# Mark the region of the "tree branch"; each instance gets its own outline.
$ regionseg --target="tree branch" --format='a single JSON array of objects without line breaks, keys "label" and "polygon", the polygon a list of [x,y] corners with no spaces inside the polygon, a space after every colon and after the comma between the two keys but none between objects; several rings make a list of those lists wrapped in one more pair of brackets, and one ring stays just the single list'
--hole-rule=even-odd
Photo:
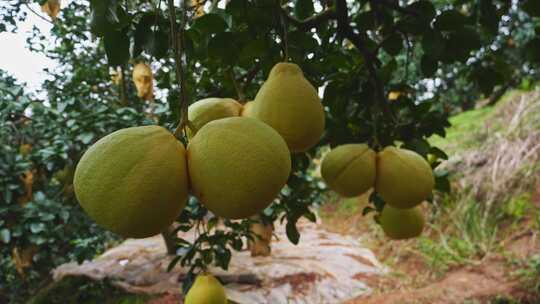
[{"label": "tree branch", "polygon": [[174,132],[175,136],[180,139],[181,133],[187,124],[188,118],[188,102],[187,98],[185,74],[183,70],[182,60],[183,42],[183,33],[186,21],[185,18],[185,6],[182,10],[182,22],[180,30],[177,28],[176,19],[176,13],[174,4],[174,0],[168,0],[169,18],[172,35],[172,39],[174,54],[174,59],[176,67],[176,76],[180,89],[180,98],[179,103],[180,121]]},{"label": "tree branch", "polygon": [[287,6],[282,6],[281,9],[282,13],[286,18],[289,22],[299,29],[306,31],[323,23],[336,18],[336,13],[335,9],[331,7],[326,9],[320,13],[312,16],[303,20],[300,20],[293,16],[289,15],[286,10]]},{"label": "tree branch", "polygon": [[[383,5],[394,10],[404,14],[407,14],[412,16],[419,17],[419,15],[417,11],[404,7],[400,6],[398,2],[391,0],[378,0],[377,4]],[[374,5],[376,3],[372,1],[371,1],[369,2],[373,2]]]},{"label": "tree branch", "polygon": [[365,42],[360,34],[354,32],[349,22],[347,5],[346,0],[336,0],[336,7],[338,27],[338,34],[348,39],[360,52],[364,58],[364,60],[371,78],[375,86],[377,99],[385,115],[393,119],[392,111],[391,113],[385,94],[383,85],[377,73],[376,67],[381,64],[380,63],[376,56],[372,53],[369,50],[365,44]]},{"label": "tree branch", "polygon": [[51,21],[46,18],[34,10],[28,3],[24,3],[28,10],[29,10],[38,17],[54,26],[55,25],[54,22]]}]

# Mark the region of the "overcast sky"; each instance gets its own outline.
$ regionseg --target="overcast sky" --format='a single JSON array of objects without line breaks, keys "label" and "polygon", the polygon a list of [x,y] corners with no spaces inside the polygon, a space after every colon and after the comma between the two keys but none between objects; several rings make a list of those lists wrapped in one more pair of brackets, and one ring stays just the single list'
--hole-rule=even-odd
[{"label": "overcast sky", "polygon": [[[19,28],[16,34],[6,32],[0,33],[0,43],[1,47],[0,60],[0,69],[6,70],[10,74],[18,79],[19,81],[27,83],[29,91],[35,91],[40,85],[46,77],[45,73],[41,70],[45,68],[51,68],[55,66],[54,62],[43,55],[29,51],[26,47],[26,40],[30,35],[33,24],[41,29],[43,34],[47,37],[52,25],[43,20],[30,11],[26,8],[23,9],[28,13],[25,21],[18,24]],[[31,6],[36,12],[42,14],[38,4],[33,3]]]}]

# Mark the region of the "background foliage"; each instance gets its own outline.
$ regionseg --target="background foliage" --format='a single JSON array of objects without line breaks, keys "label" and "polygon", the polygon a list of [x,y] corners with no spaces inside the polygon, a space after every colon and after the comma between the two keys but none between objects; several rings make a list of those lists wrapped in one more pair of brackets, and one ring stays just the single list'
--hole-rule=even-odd
[{"label": "background foliage", "polygon": [[[286,220],[288,238],[295,243],[301,238],[294,224],[302,216],[314,221],[313,206],[321,202],[324,188],[311,174],[310,160],[319,156],[321,146],[367,141],[376,150],[397,141],[425,156],[431,154],[434,169],[446,156],[444,152],[428,143],[426,138],[434,134],[444,135],[449,113],[472,107],[479,96],[496,97],[498,92],[538,76],[537,64],[540,60],[540,10],[537,1],[482,0],[394,1],[232,0],[228,1],[203,1],[205,14],[189,3],[186,9],[176,8],[177,23],[184,29],[181,36],[188,103],[207,97],[235,97],[241,100],[251,100],[275,63],[285,58],[300,65],[308,79],[322,89],[327,121],[325,134],[318,147],[293,157],[294,171],[279,199],[264,214],[265,220]],[[114,237],[102,231],[88,220],[77,205],[70,188],[69,173],[86,148],[105,134],[124,127],[158,123],[172,130],[180,118],[179,87],[171,45],[172,35],[166,1],[74,0],[65,7],[55,22],[48,43],[40,29],[34,28],[28,47],[57,61],[60,67],[48,72],[50,78],[42,85],[48,99],[40,100],[24,92],[22,85],[4,73],[0,75],[1,157],[0,253],[2,274],[0,295],[13,300],[22,298],[21,293],[31,292],[52,267],[67,260],[90,258]],[[213,263],[226,269],[232,252],[243,248],[249,222],[223,222],[224,228],[193,198],[177,222],[177,230],[197,229],[199,236],[194,243],[177,239],[177,261],[196,270]],[[135,96],[129,73],[133,64],[140,61],[150,62],[155,72],[156,101],[146,104]],[[17,31],[17,22],[27,17],[21,1],[3,1],[0,5],[0,31]],[[31,264],[18,274],[14,251],[35,251],[31,256]],[[112,66],[120,67],[123,81],[113,85],[109,73]],[[444,172],[437,172],[437,189],[445,191],[449,188]],[[364,211],[380,209],[383,203],[373,195],[373,206]],[[24,182],[28,171],[32,172],[33,183]],[[30,144],[29,154],[19,148]]]}]

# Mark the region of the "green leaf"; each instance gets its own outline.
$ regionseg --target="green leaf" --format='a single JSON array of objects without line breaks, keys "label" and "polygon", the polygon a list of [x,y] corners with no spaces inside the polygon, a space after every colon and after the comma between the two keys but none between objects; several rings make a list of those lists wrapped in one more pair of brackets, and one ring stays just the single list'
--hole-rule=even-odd
[{"label": "green leaf", "polygon": [[11,234],[9,229],[5,228],[1,230],[0,231],[0,241],[1,241],[6,244],[10,242],[11,238]]},{"label": "green leaf", "polygon": [[408,5],[408,9],[415,11],[419,16],[419,18],[421,18],[425,20],[430,21],[435,17],[436,13],[435,7],[434,6],[432,2],[427,0],[421,0]]},{"label": "green leaf", "polygon": [[224,32],[228,27],[226,22],[220,14],[209,13],[195,19],[192,28],[206,35],[211,35],[209,34]]},{"label": "green leaf", "polygon": [[440,31],[433,29],[426,31],[422,38],[422,47],[424,54],[428,55],[432,58],[437,59],[441,56],[445,48],[445,42],[444,38],[440,32]]},{"label": "green leaf", "polygon": [[361,32],[365,32],[365,31],[374,29],[376,26],[376,21],[374,13],[370,9],[370,11],[363,12],[358,14],[354,20],[356,24],[359,31]]},{"label": "green leaf", "polygon": [[525,47],[525,51],[528,59],[529,60],[533,62],[538,63],[540,62],[540,38],[534,38],[527,43]]},{"label": "green leaf", "polygon": [[435,176],[435,189],[441,192],[448,193],[451,191],[451,186],[447,176]]},{"label": "green leaf", "polygon": [[438,61],[434,59],[430,56],[426,54],[426,55],[422,56],[421,63],[421,68],[423,75],[427,78],[433,77],[436,73],[438,69]]},{"label": "green leaf", "polygon": [[311,0],[296,0],[294,7],[294,12],[295,16],[301,20],[305,19],[313,15],[315,10],[314,9],[313,1]]},{"label": "green leaf", "polygon": [[382,42],[382,47],[389,55],[394,56],[398,55],[399,53],[403,48],[403,41],[402,36],[396,33],[393,33],[385,39],[383,43]]},{"label": "green leaf", "polygon": [[437,158],[446,160],[448,159],[448,155],[442,150],[436,147],[431,147],[429,153],[430,153],[436,156]]},{"label": "green leaf", "polygon": [[235,63],[239,52],[238,48],[234,42],[234,34],[230,32],[222,32],[217,34],[212,38],[210,40],[208,44],[208,57],[219,62],[223,64],[231,65]]},{"label": "green leaf", "polygon": [[362,216],[366,216],[368,214],[372,212],[375,212],[376,210],[375,208],[368,206],[366,207],[364,207],[362,211]]},{"label": "green leaf", "polygon": [[30,231],[33,233],[37,233],[41,232],[45,230],[45,225],[42,223],[32,223],[30,226]]},{"label": "green leaf", "polygon": [[91,30],[97,37],[103,37],[108,32],[122,29],[129,25],[130,21],[131,21],[129,16],[116,0],[91,0],[91,6],[92,10],[91,15]]},{"label": "green leaf", "polygon": [[524,11],[531,16],[536,17],[540,17],[540,1],[536,0],[523,0],[521,4]]},{"label": "green leaf", "polygon": [[460,29],[464,27],[468,22],[468,18],[456,10],[452,9],[448,10],[442,12],[441,14],[437,16],[434,24],[437,29],[441,31],[455,31]]},{"label": "green leaf", "polygon": [[127,63],[130,58],[130,51],[129,53],[130,42],[129,38],[127,34],[127,30],[120,31],[115,31],[107,32],[104,38],[104,44],[109,64],[113,66],[123,65]]},{"label": "green leaf", "polygon": [[298,244],[300,237],[300,235],[298,231],[296,226],[296,222],[289,219],[286,225],[286,234],[291,243],[295,244],[296,245]]}]

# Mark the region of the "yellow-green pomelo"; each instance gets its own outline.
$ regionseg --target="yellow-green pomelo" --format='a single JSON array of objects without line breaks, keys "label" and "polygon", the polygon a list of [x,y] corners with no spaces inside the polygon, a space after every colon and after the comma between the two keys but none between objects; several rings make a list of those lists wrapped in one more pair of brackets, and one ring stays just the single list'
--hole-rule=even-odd
[{"label": "yellow-green pomelo", "polygon": [[365,144],[345,144],[337,147],[330,151],[324,158],[321,165],[321,173],[322,177],[330,189],[346,197],[358,196],[365,192],[374,186],[376,173],[376,153]]},{"label": "yellow-green pomelo", "polygon": [[167,130],[158,126],[144,126],[123,129],[112,133],[99,140],[84,153],[76,168],[74,180],[74,186],[77,199],[87,214],[101,226],[125,237],[143,238],[158,234],[169,226],[180,213],[185,205],[188,193],[187,167],[184,146]]},{"label": "yellow-green pomelo", "polygon": [[275,129],[285,140],[289,148],[293,152],[301,152],[307,150],[319,142],[324,130],[325,120],[323,106],[315,88],[305,79],[302,71],[298,65],[290,63],[278,63],[272,69],[267,80],[259,90],[251,107],[245,116],[253,117],[261,120]]},{"label": "yellow-green pomelo", "polygon": [[289,152],[283,138],[273,129],[259,120],[245,117],[232,117],[213,121],[205,125],[193,138],[190,142],[187,149],[189,173],[193,194],[210,210],[217,215],[231,219],[245,218],[256,214],[265,209],[277,196],[287,180],[291,169],[291,161]]},{"label": "yellow-green pomelo", "polygon": [[386,203],[396,208],[406,209],[414,207],[429,197],[432,192],[434,185],[434,177],[431,167],[423,157],[412,151],[389,146],[377,154],[377,167],[375,187],[376,192],[381,196]]},{"label": "yellow-green pomelo", "polygon": [[249,101],[243,105],[243,108],[241,112],[241,116],[245,116],[249,117],[251,112],[251,108],[253,104],[253,101]]},{"label": "yellow-green pomelo", "polygon": [[415,207],[410,209],[398,209],[386,204],[379,219],[381,225],[385,233],[389,238],[398,240],[412,238],[419,236],[421,234],[425,224],[425,219],[419,207]]},{"label": "yellow-green pomelo", "polygon": [[[199,130],[208,122],[218,119],[229,117],[239,116],[243,106],[235,100],[230,98],[207,98],[198,101],[189,106],[188,111],[188,116],[192,126],[197,130]],[[191,131],[190,136],[191,138]]]},{"label": "yellow-green pomelo", "polygon": [[186,304],[226,304],[227,300],[226,293],[224,288],[221,284],[215,277],[210,274],[199,274],[195,280],[195,281],[185,297],[184,302]]}]

